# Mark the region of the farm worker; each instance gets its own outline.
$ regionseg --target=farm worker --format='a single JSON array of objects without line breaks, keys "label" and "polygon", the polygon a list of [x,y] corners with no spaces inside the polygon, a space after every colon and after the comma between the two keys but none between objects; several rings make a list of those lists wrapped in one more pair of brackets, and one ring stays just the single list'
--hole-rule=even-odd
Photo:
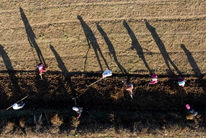
[{"label": "farm worker", "polygon": [[123,79],[122,84],[123,82],[126,87],[126,90],[129,91],[129,94],[131,98],[133,98],[132,93],[133,95],[133,90],[132,92],[133,88],[133,84],[126,84],[126,80],[124,80]]},{"label": "farm worker", "polygon": [[178,77],[178,85],[182,87],[184,87],[185,83],[185,79],[180,77]]},{"label": "farm worker", "polygon": [[192,105],[191,107],[189,104],[186,104],[186,109],[187,107],[188,112],[194,116],[195,116],[199,113],[195,111]]},{"label": "farm worker", "polygon": [[48,71],[45,69],[49,68],[49,67],[42,63],[39,63],[41,64],[37,64],[39,65],[37,66],[39,70],[39,74],[41,78],[42,81],[43,79],[42,74],[44,74],[42,73]]},{"label": "farm worker", "polygon": [[129,91],[130,97],[133,98],[132,93],[133,95],[133,90],[132,92],[133,88],[133,84],[126,84],[126,90]]},{"label": "farm worker", "polygon": [[14,103],[12,106],[13,109],[16,110],[20,109],[24,107],[25,103],[24,104],[22,100],[20,103]]},{"label": "farm worker", "polygon": [[155,84],[159,81],[157,81],[158,78],[156,74],[154,73],[152,76],[152,81],[148,83],[151,84]]},{"label": "farm worker", "polygon": [[84,108],[75,106],[71,108],[78,113],[77,119],[78,118],[80,118],[82,111],[83,113],[83,109]]},{"label": "farm worker", "polygon": [[39,63],[41,64],[37,64],[39,65],[37,66],[39,70],[39,75],[40,75],[44,74],[42,73],[48,71],[45,69],[49,68],[49,67],[42,63]]}]

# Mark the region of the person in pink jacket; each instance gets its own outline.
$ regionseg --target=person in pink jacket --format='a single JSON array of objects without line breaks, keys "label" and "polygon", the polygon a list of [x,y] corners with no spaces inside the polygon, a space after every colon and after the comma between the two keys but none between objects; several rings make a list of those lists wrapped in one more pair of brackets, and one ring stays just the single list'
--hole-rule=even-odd
[{"label": "person in pink jacket", "polygon": [[159,81],[156,80],[158,80],[158,76],[154,73],[152,76],[152,81],[149,82],[149,84],[155,84]]},{"label": "person in pink jacket", "polygon": [[197,116],[198,112],[194,110],[193,106],[191,106],[188,104],[186,104],[186,106],[188,113],[192,114],[193,116]]}]

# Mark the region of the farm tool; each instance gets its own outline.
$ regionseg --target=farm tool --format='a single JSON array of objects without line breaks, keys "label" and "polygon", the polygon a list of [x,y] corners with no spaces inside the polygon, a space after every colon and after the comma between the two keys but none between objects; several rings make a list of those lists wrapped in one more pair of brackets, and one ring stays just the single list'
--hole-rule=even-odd
[{"label": "farm tool", "polygon": [[103,79],[106,79],[106,77],[112,76],[112,72],[109,70],[105,70],[102,75],[102,78],[98,80],[87,86],[87,88],[98,82]]},{"label": "farm tool", "polygon": [[[28,97],[30,95],[28,95],[24,97],[15,103],[20,103],[18,102],[22,101]],[[14,105],[12,105],[5,110],[8,110]]]}]

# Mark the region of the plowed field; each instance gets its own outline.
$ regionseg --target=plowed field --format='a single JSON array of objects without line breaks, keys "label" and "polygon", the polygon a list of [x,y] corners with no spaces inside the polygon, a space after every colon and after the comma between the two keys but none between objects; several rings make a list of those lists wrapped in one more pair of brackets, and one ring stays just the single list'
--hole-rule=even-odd
[{"label": "plowed field", "polygon": [[[85,117],[96,117],[96,119],[86,120],[83,114],[82,119],[77,131],[85,131],[87,127],[90,133],[98,132],[104,130],[109,130],[108,126],[115,126],[115,134],[121,134],[120,129],[126,128],[132,131],[125,133],[125,137],[134,136],[128,134],[133,133],[149,135],[155,133],[149,129],[161,127],[167,125],[174,124],[175,120],[184,120],[186,116],[185,103],[193,104],[195,108],[203,117],[206,103],[205,96],[206,84],[205,85],[206,63],[206,50],[206,1],[204,0],[126,0],[76,0],[18,0],[14,1],[10,0],[4,1],[0,1],[0,54],[2,58],[0,58],[0,106],[3,115],[11,112],[8,116],[10,121],[16,115],[12,116],[13,111],[4,112],[6,108],[26,95],[31,95],[25,100],[26,105],[23,111],[27,114],[41,109],[69,112],[74,114],[71,108],[74,104],[73,97],[78,96],[77,103],[85,108]],[[49,71],[43,75],[44,81],[41,81],[36,68],[39,62],[46,63],[49,67]],[[101,74],[105,69],[109,69],[113,72],[113,76],[101,81],[94,85],[88,88],[86,86],[101,78]],[[131,99],[122,82],[125,79],[134,85],[134,100]],[[156,72],[159,77],[158,84],[148,86],[151,75],[158,66],[160,68]],[[185,88],[178,87],[175,82],[178,76],[184,76],[187,80]],[[68,129],[71,118],[64,115],[64,122],[60,130]],[[87,135],[96,137],[107,136],[114,136],[114,134],[109,135]],[[101,123],[107,127],[96,127],[96,123]],[[205,122],[197,122],[205,129]],[[166,116],[166,122],[159,119]],[[4,128],[5,124],[1,123],[1,128]],[[89,127],[90,122],[95,126]],[[98,129],[92,131],[93,127]],[[133,125],[131,130],[129,125]],[[194,135],[184,135],[189,137]],[[152,120],[154,115],[154,123]],[[75,130],[75,134],[79,133]],[[85,135],[81,132],[81,136]],[[149,128],[145,127],[148,124]],[[128,120],[125,119],[126,115]]]}]

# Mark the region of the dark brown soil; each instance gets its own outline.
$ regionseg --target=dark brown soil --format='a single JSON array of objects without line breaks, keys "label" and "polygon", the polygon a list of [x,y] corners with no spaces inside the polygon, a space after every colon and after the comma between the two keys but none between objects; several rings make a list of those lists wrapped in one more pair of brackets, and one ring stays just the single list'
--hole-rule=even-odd
[{"label": "dark brown soil", "polygon": [[[185,107],[186,103],[192,104],[202,117],[199,124],[204,126],[204,122],[202,123],[206,101],[204,99],[206,98],[205,91],[205,78],[186,77],[187,82],[184,88],[178,86],[173,82],[177,80],[177,76],[170,77],[160,76],[159,81],[156,85],[150,85],[148,88],[148,83],[150,80],[150,76],[138,76],[133,75],[129,76],[123,76],[115,73],[111,78],[107,78],[88,88],[87,85],[101,78],[101,74],[95,73],[77,73],[72,75],[64,74],[57,72],[49,72],[43,76],[45,81],[41,81],[39,75],[35,72],[16,72],[2,73],[0,76],[1,100],[1,121],[2,133],[8,124],[14,124],[18,126],[26,126],[26,128],[33,128],[35,125],[31,122],[33,115],[43,113],[45,119],[44,122],[47,127],[52,122],[58,123],[58,121],[61,122],[58,127],[61,132],[69,129],[70,130],[69,134],[75,135],[80,130],[82,134],[88,131],[89,132],[98,131],[114,126],[117,134],[120,130],[120,126],[126,128],[132,132],[136,123],[138,124],[135,129],[139,130],[142,133],[153,133],[153,129],[161,129],[165,127],[169,128],[173,124],[185,123],[187,114]],[[77,104],[84,107],[84,111],[79,122],[72,119],[77,114],[71,109],[74,104],[74,100],[71,99],[78,95]],[[30,96],[25,100],[26,105],[22,110],[14,111],[11,109],[7,111],[5,109],[29,93]],[[134,85],[134,100],[131,99],[122,82],[125,78]],[[21,133],[27,134],[26,130],[21,130]],[[52,121],[52,118],[57,118],[56,121]],[[58,114],[60,118],[56,115]]]},{"label": "dark brown soil", "polygon": [[128,82],[134,84],[134,100],[131,99],[122,82],[128,76],[123,76],[116,74],[114,76],[101,81],[88,88],[87,89],[87,85],[101,78],[101,74],[97,74],[91,75],[92,73],[86,75],[82,73],[71,75],[64,75],[58,72],[50,72],[44,75],[44,79],[45,80],[41,81],[38,75],[34,72],[28,73],[22,73],[22,75],[19,73],[0,74],[1,80],[0,86],[1,90],[1,108],[3,109],[9,106],[23,97],[27,95],[31,95],[25,100],[28,104],[24,107],[30,109],[34,108],[69,109],[74,105],[74,100],[72,100],[73,97],[78,96],[77,103],[83,107],[92,109],[95,108],[107,110],[130,110],[134,111],[139,110],[170,111],[181,111],[185,109],[184,105],[187,103],[192,104],[199,110],[204,109],[204,106],[206,103],[204,99],[206,95],[205,94],[205,78],[198,79],[194,77],[186,77],[187,82],[184,88],[178,86],[174,81],[176,81],[177,77],[167,77],[159,78],[158,84],[148,86],[148,82],[150,81],[150,76],[140,76],[136,77],[134,76],[129,78]]}]

